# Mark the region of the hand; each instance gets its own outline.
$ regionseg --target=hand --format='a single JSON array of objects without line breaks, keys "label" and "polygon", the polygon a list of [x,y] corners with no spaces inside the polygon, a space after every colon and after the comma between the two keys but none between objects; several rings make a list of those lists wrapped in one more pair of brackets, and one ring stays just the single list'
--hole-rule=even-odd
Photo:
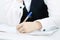
[{"label": "hand", "polygon": [[40,23],[41,22],[25,22],[23,23],[22,23],[18,25],[17,26],[17,30],[21,33],[29,33],[34,31],[37,30],[41,29],[42,27]]}]

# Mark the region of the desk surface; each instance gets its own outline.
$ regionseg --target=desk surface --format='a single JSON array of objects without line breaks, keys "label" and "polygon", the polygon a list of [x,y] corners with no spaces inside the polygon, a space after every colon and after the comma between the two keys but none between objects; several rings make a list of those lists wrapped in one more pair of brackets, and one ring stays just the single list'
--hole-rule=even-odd
[{"label": "desk surface", "polygon": [[58,31],[52,35],[50,36],[36,36],[24,35],[19,35],[12,33],[0,33],[0,38],[2,39],[15,40],[60,40],[60,30]]},{"label": "desk surface", "polygon": [[[60,40],[60,29],[52,35],[50,36],[35,36],[27,35],[19,34],[18,32],[16,33],[17,32],[14,33],[9,32],[11,33],[8,32],[0,32],[0,39],[3,40],[3,39],[8,40]],[[13,32],[12,30],[14,29],[10,30]]]}]

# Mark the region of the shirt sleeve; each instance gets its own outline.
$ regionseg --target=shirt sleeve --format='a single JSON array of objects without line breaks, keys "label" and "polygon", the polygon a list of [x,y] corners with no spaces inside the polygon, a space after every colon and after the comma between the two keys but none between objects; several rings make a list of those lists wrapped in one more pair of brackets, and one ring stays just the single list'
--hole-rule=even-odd
[{"label": "shirt sleeve", "polygon": [[41,31],[50,31],[56,29],[57,26],[56,25],[55,21],[53,19],[55,18],[51,17],[52,18],[48,17],[50,18],[46,18],[39,20],[35,20],[41,23],[42,24],[42,28]]},{"label": "shirt sleeve", "polygon": [[[42,29],[39,31],[33,33],[34,34],[36,33],[37,35],[40,35],[42,31],[43,32],[42,34],[44,35],[45,33],[44,32],[46,32],[46,34],[52,34],[52,32],[50,33],[50,31],[56,30],[57,26],[56,23],[58,22],[56,20],[59,20],[57,19],[57,14],[60,11],[58,10],[59,7],[57,7],[60,6],[57,4],[58,2],[56,0],[45,0],[45,2],[48,8],[49,16],[48,18],[40,19],[39,20],[34,20],[40,22],[42,24]],[[49,32],[47,33],[47,32]],[[58,18],[59,18],[59,17]],[[43,33],[44,33],[44,34]]]},{"label": "shirt sleeve", "polygon": [[56,7],[57,4],[53,2],[57,2],[53,0],[45,0],[45,4],[47,5],[49,14],[49,17],[47,18],[37,20],[35,21],[39,21],[42,25],[42,27],[41,31],[49,31],[53,30],[57,27],[56,23],[55,19],[56,21],[57,16],[56,15],[58,10],[57,9],[57,5]]},{"label": "shirt sleeve", "polygon": [[[40,20],[36,20],[40,22],[41,22],[41,23],[43,27],[41,31],[44,30],[49,31],[47,30],[51,30],[57,27],[57,20],[59,19],[58,14],[59,16],[59,9],[58,0],[44,0],[44,1],[48,8],[49,16],[50,17]],[[58,17],[58,18],[57,19],[57,17]]]}]

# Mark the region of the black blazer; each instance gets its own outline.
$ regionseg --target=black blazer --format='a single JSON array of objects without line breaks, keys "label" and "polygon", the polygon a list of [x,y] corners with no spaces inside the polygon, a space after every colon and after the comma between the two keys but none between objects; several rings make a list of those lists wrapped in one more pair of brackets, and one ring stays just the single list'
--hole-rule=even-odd
[{"label": "black blazer", "polygon": [[38,19],[42,19],[48,17],[49,15],[48,16],[48,11],[46,10],[48,10],[47,6],[44,2],[44,0],[32,0],[30,7],[30,11],[28,12],[27,11],[26,9],[23,13],[24,14],[26,14],[24,15],[25,17],[23,17],[22,22],[24,19],[27,15],[26,16],[27,13],[31,12],[32,12],[32,16],[26,21],[33,21]]}]

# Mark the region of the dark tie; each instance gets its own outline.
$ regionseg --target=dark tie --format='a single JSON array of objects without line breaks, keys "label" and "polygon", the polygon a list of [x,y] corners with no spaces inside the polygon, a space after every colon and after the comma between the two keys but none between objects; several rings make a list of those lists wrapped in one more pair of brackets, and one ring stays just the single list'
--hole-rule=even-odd
[{"label": "dark tie", "polygon": [[28,13],[24,2],[23,0],[24,9],[23,7],[23,13],[20,23],[22,23],[27,16]]}]

